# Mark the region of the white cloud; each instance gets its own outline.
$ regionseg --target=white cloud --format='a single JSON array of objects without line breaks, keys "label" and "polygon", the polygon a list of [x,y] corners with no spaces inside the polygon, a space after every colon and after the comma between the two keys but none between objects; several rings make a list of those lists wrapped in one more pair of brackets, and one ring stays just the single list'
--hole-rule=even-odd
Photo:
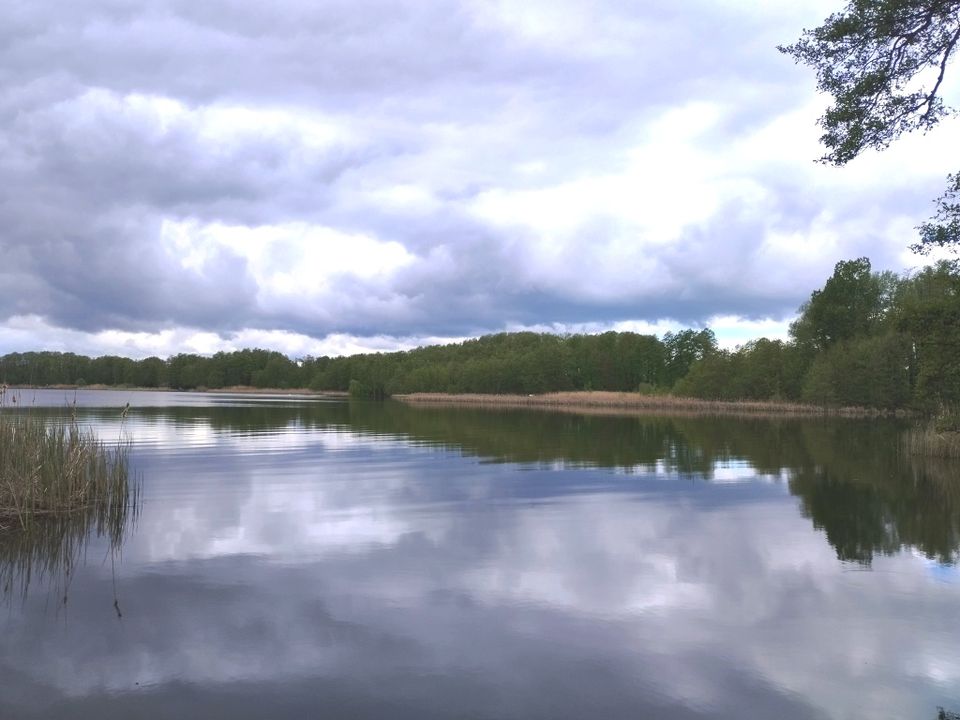
[{"label": "white cloud", "polygon": [[[730,335],[740,337],[761,320],[782,325],[839,260],[869,254],[878,268],[903,269],[919,264],[905,249],[953,166],[946,152],[954,122],[838,169],[818,166],[817,117],[824,107],[811,74],[774,50],[833,9],[827,0],[801,6],[755,0],[672,5],[566,2],[304,4],[287,0],[272,14],[252,5],[214,9],[166,2],[122,12],[99,0],[70,8],[42,2],[0,11],[0,26],[18,28],[0,53],[4,84],[0,97],[0,180],[11,196],[0,209],[4,263],[0,298],[1,350],[65,346],[124,352],[227,349],[246,334],[288,347],[359,346],[471,335],[514,327],[590,327],[703,325],[716,316],[745,319]],[[31,335],[28,323],[64,331]],[[948,96],[960,86],[951,75]]]},{"label": "white cloud", "polygon": [[368,280],[387,280],[390,275],[413,262],[413,256],[398,242],[384,241],[359,233],[346,233],[332,228],[301,223],[249,227],[216,223],[201,225],[195,221],[177,222],[165,221],[160,233],[187,268],[205,264],[207,258],[216,256],[225,248],[243,258],[259,289],[259,306],[268,312],[275,312],[290,304],[322,305],[328,298],[332,282],[345,276]]}]

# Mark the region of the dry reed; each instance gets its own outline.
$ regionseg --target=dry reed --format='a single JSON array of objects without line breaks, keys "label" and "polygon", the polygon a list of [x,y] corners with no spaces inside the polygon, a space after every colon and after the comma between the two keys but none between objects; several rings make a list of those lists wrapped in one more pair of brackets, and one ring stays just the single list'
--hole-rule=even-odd
[{"label": "dry reed", "polygon": [[0,412],[0,527],[15,525],[25,530],[40,518],[79,512],[90,514],[97,523],[110,524],[110,517],[136,501],[137,488],[130,478],[127,459],[127,446],[121,442],[115,448],[107,449],[91,430],[81,428],[74,419],[57,419],[46,421],[30,412]]},{"label": "dry reed", "polygon": [[907,452],[913,455],[941,458],[960,458],[960,407],[946,404],[940,407],[938,412],[931,418],[925,427],[918,427],[905,434],[904,445]]},{"label": "dry reed", "polygon": [[613,414],[646,413],[651,412],[708,415],[773,416],[817,416],[870,417],[885,414],[880,410],[858,407],[833,407],[774,401],[721,401],[679,397],[668,395],[651,395],[623,392],[582,391],[549,393],[540,395],[448,394],[438,393],[418,393],[394,396],[399,400],[420,405],[465,405],[489,407],[532,408],[575,411],[608,412]]},{"label": "dry reed", "polygon": [[905,446],[908,454],[944,458],[960,458],[960,431],[941,431],[932,426],[912,430],[905,435]]}]

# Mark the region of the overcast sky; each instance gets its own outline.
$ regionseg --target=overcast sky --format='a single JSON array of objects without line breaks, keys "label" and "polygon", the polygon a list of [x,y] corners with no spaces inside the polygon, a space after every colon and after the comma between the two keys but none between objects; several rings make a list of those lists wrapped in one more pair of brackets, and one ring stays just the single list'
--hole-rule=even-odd
[{"label": "overcast sky", "polygon": [[284,0],[268,3],[215,0],[4,0],[0,13],[0,352],[43,349],[142,356],[260,346],[298,355],[389,349],[521,328],[567,332],[627,329],[659,333],[682,326],[712,326],[727,346],[761,335],[782,336],[798,305],[825,281],[837,261],[868,254],[876,269],[906,270],[924,262],[906,250],[956,162],[949,151],[955,122],[838,169],[821,166],[816,121],[826,102],[814,92],[814,75],[774,49],[841,6],[840,0],[482,0]]}]

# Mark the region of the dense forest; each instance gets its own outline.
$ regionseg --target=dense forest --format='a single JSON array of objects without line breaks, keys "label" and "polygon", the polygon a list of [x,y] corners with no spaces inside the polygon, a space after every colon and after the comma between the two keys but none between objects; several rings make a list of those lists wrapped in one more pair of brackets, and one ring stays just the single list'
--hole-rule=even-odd
[{"label": "dense forest", "polygon": [[873,272],[868,258],[840,262],[822,288],[813,292],[790,329],[790,341],[758,339],[732,351],[719,349],[713,331],[688,329],[658,337],[627,332],[561,336],[528,332],[495,334],[451,345],[423,347],[411,351],[291,360],[277,351],[247,350],[204,356],[188,354],[139,360],[113,356],[89,358],[69,353],[46,352],[14,353],[0,357],[0,381],[13,385],[101,384],[190,389],[244,386],[345,391],[370,398],[412,392],[538,393],[551,391],[594,390],[664,392],[710,399],[770,399],[885,408],[929,407],[960,403],[960,263],[944,261],[908,276]]}]

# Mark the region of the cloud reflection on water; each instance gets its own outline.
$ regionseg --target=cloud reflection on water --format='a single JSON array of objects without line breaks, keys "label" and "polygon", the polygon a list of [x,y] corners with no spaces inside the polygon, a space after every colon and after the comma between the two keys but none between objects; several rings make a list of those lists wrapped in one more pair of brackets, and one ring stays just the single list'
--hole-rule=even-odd
[{"label": "cloud reflection on water", "polygon": [[750,477],[743,461],[718,460],[713,479],[634,466],[630,473],[549,463],[491,464],[476,455],[353,426],[295,421],[257,433],[209,425],[205,443],[176,445],[179,419],[133,415],[133,437],[172,438],[173,444],[149,443],[135,452],[147,479],[139,530],[126,544],[119,583],[126,614],[118,623],[101,601],[109,573],[90,565],[77,578],[67,621],[54,624],[39,604],[27,604],[12,616],[0,654],[0,709],[20,717],[231,717],[288,716],[547,718],[578,717],[933,717],[936,705],[959,705],[960,667],[954,624],[960,586],[935,581],[929,559],[915,551],[876,556],[870,567],[839,561],[824,533],[814,529],[790,493],[794,471]]}]

